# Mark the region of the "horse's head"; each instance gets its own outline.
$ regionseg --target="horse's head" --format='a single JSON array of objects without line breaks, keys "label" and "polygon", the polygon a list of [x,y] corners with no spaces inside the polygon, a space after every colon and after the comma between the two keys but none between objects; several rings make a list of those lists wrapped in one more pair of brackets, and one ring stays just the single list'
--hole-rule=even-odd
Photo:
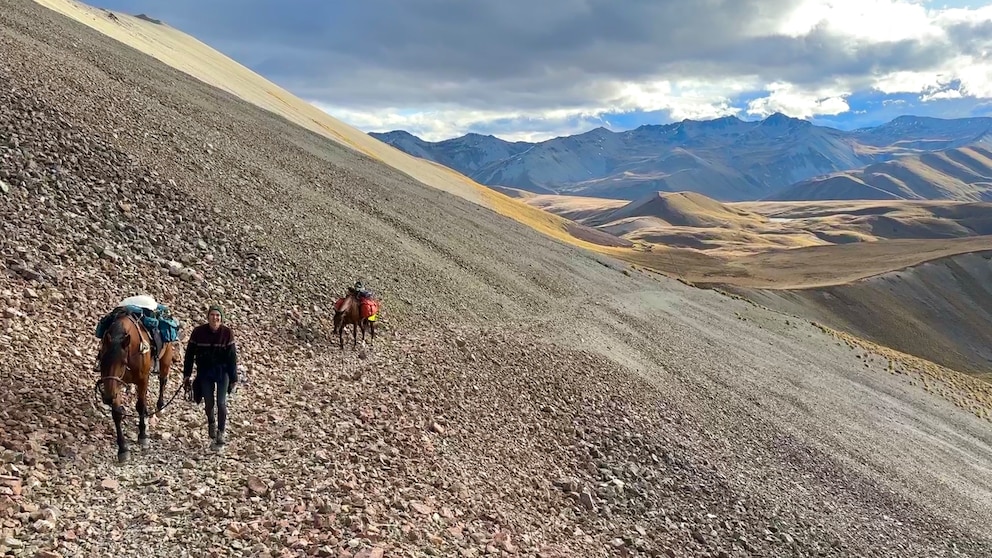
[{"label": "horse's head", "polygon": [[118,317],[108,329],[102,338],[98,358],[98,370],[99,376],[97,387],[102,399],[103,403],[117,410],[122,404],[121,399],[124,375],[127,365],[128,347],[131,342],[131,336],[124,325],[125,317]]}]

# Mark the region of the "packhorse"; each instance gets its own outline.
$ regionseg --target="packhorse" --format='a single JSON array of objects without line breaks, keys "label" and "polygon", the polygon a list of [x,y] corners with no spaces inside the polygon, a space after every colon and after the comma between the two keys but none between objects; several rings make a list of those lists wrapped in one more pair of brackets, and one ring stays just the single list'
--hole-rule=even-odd
[{"label": "packhorse", "polygon": [[[139,317],[141,308],[123,304],[103,319],[98,327],[98,334],[102,331],[97,367],[99,375],[95,388],[104,404],[111,408],[116,431],[119,462],[125,462],[129,455],[122,422],[125,415],[122,402],[124,387],[129,384],[136,386],[137,402],[135,409],[139,417],[138,442],[142,448],[147,448],[149,444],[146,428],[146,419],[149,415],[147,405],[147,392],[153,368],[152,336]],[[176,355],[172,339],[160,346],[158,363],[159,389],[156,413],[165,407],[164,394],[170,369]]]},{"label": "packhorse", "polygon": [[366,336],[366,327],[371,331],[371,343],[374,343],[375,333],[375,327],[379,306],[378,302],[370,297],[361,299],[356,292],[350,290],[346,297],[335,302],[334,327],[333,332],[339,334],[339,346],[343,350],[344,344],[343,337],[344,326],[353,325],[353,348],[357,346],[357,329],[361,328],[363,344]]}]

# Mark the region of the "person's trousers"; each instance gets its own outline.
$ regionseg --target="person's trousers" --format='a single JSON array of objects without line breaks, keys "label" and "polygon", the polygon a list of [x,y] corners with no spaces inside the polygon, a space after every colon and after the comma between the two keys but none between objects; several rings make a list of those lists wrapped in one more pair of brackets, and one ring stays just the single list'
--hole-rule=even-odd
[{"label": "person's trousers", "polygon": [[204,381],[201,388],[205,404],[205,410],[208,422],[211,426],[215,424],[214,411],[215,405],[217,410],[216,421],[217,429],[221,432],[225,431],[227,415],[227,394],[229,383],[229,379],[226,375],[222,375],[220,379],[216,381]]}]

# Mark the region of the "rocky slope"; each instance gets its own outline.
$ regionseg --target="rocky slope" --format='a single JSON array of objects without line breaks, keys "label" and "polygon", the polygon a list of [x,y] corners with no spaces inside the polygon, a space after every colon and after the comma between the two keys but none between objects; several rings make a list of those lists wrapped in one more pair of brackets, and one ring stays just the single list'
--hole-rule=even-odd
[{"label": "rocky slope", "polygon": [[[963,377],[946,372],[959,405],[911,385],[924,373],[910,361],[895,361],[900,374],[807,323],[797,323],[735,299],[620,269],[407,176],[176,71],[28,1],[0,0],[0,266],[0,445],[0,550],[16,556],[532,556],[985,556],[992,550],[987,529],[992,480],[974,465],[992,458],[986,397]],[[239,341],[246,381],[233,398],[229,447],[219,455],[207,451],[201,411],[179,399],[152,426],[153,446],[117,466],[111,424],[92,394],[95,320],[122,297],[149,291],[185,321],[184,340],[210,301],[224,304]],[[360,276],[385,303],[383,328],[373,347],[341,352],[328,337],[327,308],[342,285]]]},{"label": "rocky slope", "polygon": [[[757,200],[771,196],[797,183],[822,175],[857,169],[901,155],[955,148],[970,144],[992,141],[990,117],[949,120],[904,116],[878,127],[846,132],[775,114],[756,122],[746,122],[730,116],[709,121],[686,121],[665,125],[651,125],[624,132],[614,132],[600,128],[579,135],[557,138],[537,143],[511,142],[472,134],[439,142],[426,142],[404,131],[370,134],[410,154],[444,164],[484,184],[547,193],[635,200],[656,191],[673,192],[689,190],[723,201]],[[932,194],[929,199],[974,199],[965,192],[958,194],[951,190]],[[833,188],[820,188],[813,199],[852,199],[847,197],[831,198]],[[838,196],[850,196],[850,192],[838,192]]]}]

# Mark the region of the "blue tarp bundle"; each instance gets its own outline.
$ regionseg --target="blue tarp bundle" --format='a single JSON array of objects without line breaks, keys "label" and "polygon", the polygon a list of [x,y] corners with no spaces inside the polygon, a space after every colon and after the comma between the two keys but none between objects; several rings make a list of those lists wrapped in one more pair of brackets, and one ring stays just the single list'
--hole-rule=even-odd
[{"label": "blue tarp bundle", "polygon": [[[178,321],[170,316],[168,308],[162,304],[158,304],[157,310],[151,311],[137,306],[129,305],[124,306],[123,310],[132,315],[139,316],[144,327],[150,332],[158,328],[164,343],[178,341],[180,325]],[[105,316],[99,322],[95,332],[96,338],[102,338],[116,316],[120,315],[120,309],[117,309]]]}]

